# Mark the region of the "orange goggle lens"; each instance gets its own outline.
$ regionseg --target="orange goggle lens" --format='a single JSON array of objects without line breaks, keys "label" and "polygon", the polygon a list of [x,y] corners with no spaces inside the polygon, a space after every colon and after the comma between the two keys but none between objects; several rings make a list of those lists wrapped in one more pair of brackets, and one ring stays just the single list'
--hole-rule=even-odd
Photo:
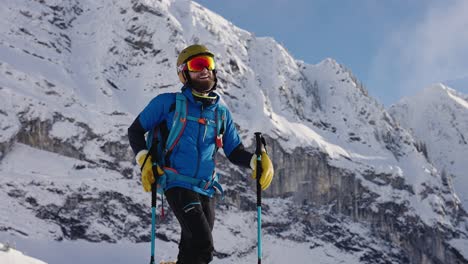
[{"label": "orange goggle lens", "polygon": [[215,69],[215,62],[212,56],[198,56],[186,62],[188,70],[194,72],[199,72],[206,68],[211,71]]}]

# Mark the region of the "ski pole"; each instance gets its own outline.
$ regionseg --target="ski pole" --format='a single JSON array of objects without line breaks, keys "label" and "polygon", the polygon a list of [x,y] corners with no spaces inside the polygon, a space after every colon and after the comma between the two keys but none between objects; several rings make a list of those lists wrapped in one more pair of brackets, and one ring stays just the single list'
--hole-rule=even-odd
[{"label": "ski pole", "polygon": [[[151,186],[151,210],[152,216],[151,237],[151,251],[150,264],[155,264],[154,255],[155,257],[155,242],[156,222],[156,212],[157,192],[157,183],[158,179],[156,179],[154,183]],[[149,155],[146,155],[146,156],[140,168],[142,172],[144,170],[143,169],[148,159]],[[149,152],[151,153],[152,147],[151,145]]]},{"label": "ski pole", "polygon": [[261,225],[261,215],[262,211],[261,204],[261,191],[262,191],[260,183],[260,178],[262,173],[261,158],[262,142],[265,146],[265,142],[260,132],[255,132],[256,142],[256,149],[255,153],[257,157],[256,170],[256,176],[257,182],[256,180],[257,198],[257,239],[258,243],[257,247],[258,255],[258,264],[261,264],[262,254],[262,248]]},{"label": "ski pole", "polygon": [[150,264],[154,264],[155,262],[154,258],[155,254],[155,242],[156,222],[156,212],[157,190],[157,186],[156,182],[152,184],[151,189],[152,195],[151,193],[152,198],[151,205],[152,218],[151,235],[151,253]]},{"label": "ski pole", "polygon": [[[157,179],[151,186],[151,198],[152,196],[151,203],[152,220],[151,233],[151,251],[150,264],[154,264],[155,262],[154,258],[155,254],[155,235],[156,229],[155,231],[156,225],[156,207],[157,189],[156,191],[157,185]],[[146,156],[140,168],[142,172],[144,170],[143,169],[150,155],[146,155]],[[151,153],[152,147],[151,145],[149,152]]]}]

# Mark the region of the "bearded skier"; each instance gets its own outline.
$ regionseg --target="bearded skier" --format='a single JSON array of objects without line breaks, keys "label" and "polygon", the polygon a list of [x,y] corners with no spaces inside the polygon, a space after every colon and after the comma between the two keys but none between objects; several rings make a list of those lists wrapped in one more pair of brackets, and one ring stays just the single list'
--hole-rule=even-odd
[{"label": "bearded skier", "polygon": [[[181,51],[177,59],[177,74],[183,86],[179,93],[165,93],[155,96],[136,118],[128,130],[130,145],[136,156],[136,161],[142,168],[141,178],[144,191],[149,192],[156,181],[162,190],[181,227],[181,233],[177,262],[163,262],[182,264],[209,264],[213,258],[214,246],[212,234],[215,218],[215,207],[217,191],[222,193],[222,188],[218,181],[218,176],[215,170],[215,154],[221,147],[229,161],[244,168],[256,168],[256,156],[244,148],[230,113],[226,106],[220,103],[220,96],[214,91],[217,85],[215,56],[206,46],[194,44]],[[261,155],[262,173],[260,177],[260,183],[263,190],[267,189],[272,181],[274,172],[272,163],[264,148]],[[164,150],[160,152],[148,150],[144,133],[155,129],[159,131]],[[254,170],[251,178],[257,178]]]}]

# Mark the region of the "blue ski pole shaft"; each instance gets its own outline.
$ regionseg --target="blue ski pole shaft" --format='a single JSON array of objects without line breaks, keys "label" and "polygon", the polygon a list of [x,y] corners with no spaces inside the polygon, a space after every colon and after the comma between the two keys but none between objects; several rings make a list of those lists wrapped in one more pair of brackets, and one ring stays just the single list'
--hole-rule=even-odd
[{"label": "blue ski pole shaft", "polygon": [[261,203],[261,191],[262,191],[260,183],[260,178],[262,173],[261,158],[261,153],[262,135],[259,131],[255,133],[256,141],[256,149],[255,153],[257,157],[256,168],[256,174],[257,204],[257,237],[258,243],[257,247],[258,251],[258,264],[261,264],[262,254],[262,248],[261,225],[261,216],[262,212]]},{"label": "blue ski pole shaft", "polygon": [[155,244],[156,224],[156,211],[157,191],[157,187],[156,183],[153,183],[151,187],[152,196],[151,207],[152,217],[151,236],[151,253],[150,264],[154,264],[155,262],[155,258],[154,260],[155,254]]},{"label": "blue ski pole shaft", "polygon": [[[151,205],[152,220],[151,233],[151,249],[150,264],[154,264],[155,262],[154,258],[155,254],[155,243],[156,223],[156,211],[157,191],[157,183],[156,185],[157,179],[156,182],[152,184],[151,189],[152,194]],[[144,170],[143,169],[148,159],[149,155],[146,155],[146,156],[140,168],[142,172]],[[150,153],[152,148],[152,146],[149,151]]]}]

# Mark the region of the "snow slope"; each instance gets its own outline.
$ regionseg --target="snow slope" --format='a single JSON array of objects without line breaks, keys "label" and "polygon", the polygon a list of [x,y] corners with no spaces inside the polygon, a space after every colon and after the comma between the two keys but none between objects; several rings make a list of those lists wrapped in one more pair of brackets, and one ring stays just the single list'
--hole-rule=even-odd
[{"label": "snow slope", "polygon": [[45,262],[39,260],[34,258],[29,257],[25,255],[21,252],[11,248],[7,244],[5,245],[1,243],[0,244],[0,263],[7,264],[45,264]]},{"label": "snow slope", "polygon": [[[101,243],[92,243],[81,241],[59,242],[47,241],[51,237],[63,241],[62,232],[52,221],[36,221],[33,208],[54,204],[60,205],[63,192],[71,192],[76,189],[81,190],[117,191],[124,194],[133,192],[132,198],[144,203],[150,198],[141,192],[135,192],[140,186],[134,181],[123,180],[119,181],[113,180],[112,172],[103,170],[92,170],[85,168],[76,171],[77,165],[87,165],[83,162],[44,151],[34,149],[26,145],[18,144],[12,152],[3,160],[0,175],[5,176],[0,181],[3,190],[0,195],[0,201],[11,201],[7,203],[0,203],[0,210],[10,214],[1,216],[0,221],[3,225],[16,227],[5,234],[0,234],[0,239],[4,241],[14,241],[18,247],[45,260],[50,264],[62,263],[68,259],[76,259],[71,263],[125,263],[146,261],[149,254],[149,243],[131,243],[128,236],[120,238],[117,244]],[[282,263],[287,260],[305,263],[312,258],[323,263],[337,263],[345,261],[349,263],[360,263],[359,258],[369,250],[363,250],[360,254],[344,251],[332,243],[328,243],[318,238],[304,236],[304,226],[300,223],[295,223],[291,230],[278,233],[285,237],[301,235],[305,241],[299,242],[265,234],[263,238],[263,260],[272,263]],[[256,258],[256,211],[245,212],[232,208],[227,211],[218,211],[218,215],[214,237],[218,254],[231,257],[215,258],[215,263],[246,263]],[[163,237],[167,237],[171,241],[157,240],[157,260],[169,260],[177,254],[177,245],[174,243],[178,237],[178,230],[166,226],[174,226],[176,220],[172,218],[163,225],[158,225],[158,231]],[[125,226],[114,227],[98,219],[90,221],[87,236],[92,237],[94,232],[105,233],[112,237],[112,228],[125,229],[126,225],[134,229],[140,227],[132,225],[131,221],[139,221],[138,216],[134,216],[125,206],[112,199],[105,202],[116,207],[117,211],[126,218]],[[273,224],[280,219],[288,223],[283,217],[293,206],[294,200],[268,199],[264,203],[265,208],[264,224]],[[359,233],[368,232],[365,227],[355,223],[345,222],[343,226],[360,239],[372,241],[368,238],[360,237]],[[141,233],[149,234],[149,225],[142,228]],[[371,250],[380,250],[380,246],[372,243]],[[8,197],[26,198],[12,200]],[[28,164],[27,169],[20,164]],[[12,183],[11,177],[16,178]],[[44,184],[48,188],[41,188]],[[54,160],[56,164],[49,162]]]}]

